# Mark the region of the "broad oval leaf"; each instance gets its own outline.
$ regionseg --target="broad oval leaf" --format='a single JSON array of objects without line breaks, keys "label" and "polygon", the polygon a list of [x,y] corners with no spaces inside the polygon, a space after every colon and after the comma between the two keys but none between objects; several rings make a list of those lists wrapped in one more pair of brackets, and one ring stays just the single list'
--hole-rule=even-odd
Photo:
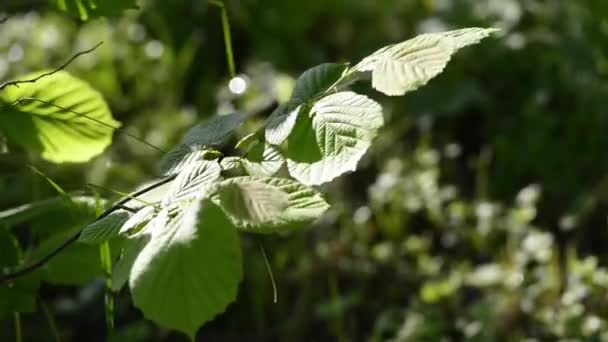
[{"label": "broad oval leaf", "polygon": [[280,151],[277,147],[267,143],[259,142],[249,150],[247,154],[247,157],[240,160],[243,167],[248,174],[254,176],[273,176],[279,171],[285,162],[285,160]]},{"label": "broad oval leaf", "polygon": [[324,63],[307,70],[297,79],[290,102],[280,106],[271,114],[267,120],[265,134],[265,139],[270,143],[276,145],[282,144],[290,134],[293,129],[302,106],[316,97],[324,94],[334,85],[340,80],[346,68],[346,64],[328,63]]},{"label": "broad oval leaf", "polygon": [[382,48],[365,58],[352,69],[361,72],[372,71],[372,86],[387,95],[393,96],[407,93],[427,84],[433,78],[442,72],[454,53],[463,47],[477,43],[497,30],[495,29],[470,28],[440,33],[423,34],[401,43]]},{"label": "broad oval leaf", "polygon": [[183,144],[181,144],[169,151],[161,160],[161,174],[167,176],[177,174],[190,165],[204,159],[208,150],[199,146],[190,146]]},{"label": "broad oval leaf", "polygon": [[291,101],[300,104],[307,102],[316,96],[321,95],[328,91],[339,80],[346,69],[346,64],[328,63],[324,63],[306,70],[296,81],[292,95]]},{"label": "broad oval leaf", "polygon": [[231,216],[244,223],[243,225],[256,225],[261,226],[277,220],[288,206],[288,195],[280,189],[262,182],[251,180],[246,181],[232,182],[221,185],[218,189],[219,199],[223,209]]},{"label": "broad oval leaf", "polygon": [[[85,82],[72,76],[63,70],[54,74],[40,79],[34,83],[23,83],[18,86],[5,88],[0,94],[0,129],[12,140],[31,151],[39,154],[46,160],[57,163],[68,162],[84,162],[99,154],[111,143],[113,132],[121,124],[114,120],[106,103],[100,94]],[[20,79],[33,79],[42,73],[36,73],[21,77]]]},{"label": "broad oval leaf", "polygon": [[78,241],[89,244],[98,244],[111,239],[119,235],[119,232],[124,223],[131,217],[131,213],[125,210],[118,210],[111,213],[107,216],[92,223],[85,227],[79,236]]},{"label": "broad oval leaf", "polygon": [[151,220],[155,214],[155,208],[152,206],[145,206],[139,210],[126,221],[121,227],[118,234],[130,234],[134,231],[136,231]]},{"label": "broad oval leaf", "polygon": [[192,164],[188,168],[181,171],[173,182],[171,187],[162,202],[162,206],[166,206],[176,202],[203,198],[207,193],[208,189],[220,178],[221,168],[216,160],[209,161],[203,160]]},{"label": "broad oval leaf", "polygon": [[197,201],[171,220],[163,230],[149,241],[136,257],[130,272],[129,283],[134,304],[141,309],[145,317],[163,326],[184,332],[192,339],[200,326],[225,310],[228,305],[235,299],[242,274],[241,254],[237,231],[219,208],[208,201]]},{"label": "broad oval leaf", "polygon": [[218,145],[224,142],[232,133],[244,120],[246,117],[245,113],[238,112],[231,114],[216,116],[203,123],[196,125],[187,132],[182,141],[183,144],[189,146],[205,146]]},{"label": "broad oval leaf", "polygon": [[[248,176],[244,177],[234,177],[221,182],[211,199],[226,212],[233,223],[240,229],[246,232],[259,233],[272,233],[292,230],[303,224],[310,223],[318,218],[330,207],[319,192],[296,181],[291,179],[272,177],[259,177]],[[266,210],[267,214],[251,218],[254,214],[246,207],[242,208],[244,201],[254,201],[257,199],[263,202],[261,210]],[[287,205],[284,207],[284,194],[287,194]],[[257,203],[252,203],[248,206],[255,206]],[[260,184],[268,185],[263,188]],[[276,200],[271,196],[278,196]],[[283,209],[278,213],[279,207]]]},{"label": "broad oval leaf", "polygon": [[328,96],[315,103],[310,112],[310,116],[302,116],[296,125],[294,132],[289,138],[287,150],[285,154],[290,174],[299,181],[307,185],[319,185],[330,181],[346,172],[355,170],[358,162],[368,149],[379,128],[383,125],[383,118],[380,105],[367,97],[351,92],[340,92]]},{"label": "broad oval leaf", "polygon": [[294,127],[302,107],[301,105],[294,106],[294,103],[289,102],[280,106],[276,109],[273,112],[268,118],[266,122],[265,135],[265,139],[270,143],[276,145],[281,145],[288,137],[291,133]]},{"label": "broad oval leaf", "polygon": [[116,292],[120,291],[124,285],[128,282],[131,270],[137,256],[150,240],[150,236],[143,234],[129,238],[124,241],[120,257],[113,267],[112,274],[112,290]]}]

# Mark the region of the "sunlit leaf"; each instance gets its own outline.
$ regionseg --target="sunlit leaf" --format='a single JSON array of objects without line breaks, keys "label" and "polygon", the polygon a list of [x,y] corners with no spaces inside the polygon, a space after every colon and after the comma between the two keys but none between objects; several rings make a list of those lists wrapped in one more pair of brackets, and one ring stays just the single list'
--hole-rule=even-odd
[{"label": "sunlit leaf", "polygon": [[131,213],[125,210],[118,210],[111,213],[107,216],[92,223],[85,227],[81,233],[78,240],[80,242],[91,244],[99,244],[118,236],[120,230],[124,223],[131,217]]},{"label": "sunlit leaf", "polygon": [[[225,210],[237,228],[247,232],[262,233],[270,233],[291,230],[313,221],[321,216],[330,207],[318,191],[292,180],[284,178],[268,177],[234,177],[221,182],[218,187],[218,191],[211,199]],[[260,206],[260,211],[266,211],[266,214],[255,214],[256,206]],[[285,193],[287,201],[285,206]],[[263,183],[267,186],[259,186]]]},{"label": "sunlit leaf", "polygon": [[287,150],[285,154],[289,171],[294,178],[307,185],[317,185],[325,183],[346,172],[355,170],[358,162],[368,149],[379,128],[383,125],[383,118],[380,105],[367,97],[350,92],[340,92],[328,96],[315,103],[309,114],[300,118],[296,124],[294,131],[289,137]]},{"label": "sunlit leaf", "polygon": [[325,63],[309,69],[302,74],[297,80],[290,101],[285,104],[280,106],[271,114],[267,120],[265,134],[265,139],[270,143],[276,145],[282,144],[287,138],[291,132],[294,126],[302,106],[316,97],[325,94],[326,91],[339,80],[347,66],[345,64]]},{"label": "sunlit leaf", "polygon": [[192,205],[170,221],[167,226],[150,240],[137,256],[130,272],[129,284],[135,306],[141,309],[145,317],[163,326],[181,331],[192,338],[200,326],[225,310],[229,303],[235,299],[242,274],[241,255],[240,247],[236,230],[220,209],[211,203],[195,201]]},{"label": "sunlit leaf", "polygon": [[497,31],[496,29],[471,28],[439,33],[423,34],[401,43],[384,47],[365,58],[352,69],[356,71],[372,73],[372,87],[388,95],[402,95],[425,85],[433,78],[442,72],[454,53],[463,47],[477,43],[484,38]]},{"label": "sunlit leaf", "polygon": [[199,199],[203,197],[213,182],[219,179],[221,170],[219,163],[214,160],[210,161],[202,160],[191,165],[187,168],[181,171],[173,182],[171,187],[163,200],[162,205],[165,206],[175,202],[186,200]]},{"label": "sunlit leaf", "polygon": [[[5,88],[0,94],[0,128],[10,139],[31,151],[40,154],[43,158],[52,162],[84,162],[101,153],[111,142],[114,131],[120,124],[112,118],[109,108],[100,94],[85,82],[72,76],[65,71],[61,71],[32,83],[25,83],[18,86]],[[41,73],[22,76],[18,79],[32,79]]]},{"label": "sunlit leaf", "polygon": [[244,180],[222,184],[218,190],[219,200],[223,209],[233,217],[247,225],[263,225],[277,220],[288,206],[288,195],[278,188],[256,180]]}]

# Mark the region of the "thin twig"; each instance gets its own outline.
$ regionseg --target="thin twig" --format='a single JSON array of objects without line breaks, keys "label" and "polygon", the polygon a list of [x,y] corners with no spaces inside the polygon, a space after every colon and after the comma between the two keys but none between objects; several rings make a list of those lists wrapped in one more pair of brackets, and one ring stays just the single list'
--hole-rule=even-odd
[{"label": "thin twig", "polygon": [[45,77],[50,76],[66,68],[70,64],[77,58],[83,55],[90,53],[96,49],[103,44],[103,41],[93,47],[89,49],[79,52],[74,55],[67,61],[55,69],[49,72],[40,75],[34,78],[25,80],[20,80],[10,81],[3,83],[0,87],[0,91],[9,86],[14,86],[18,87],[19,84],[28,83],[33,83]]},{"label": "thin twig", "polygon": [[[0,283],[13,280],[32,272],[41,267],[49,261],[55,256],[73,243],[79,238],[81,230],[80,230],[50,253],[43,257],[38,261],[24,268],[8,274],[0,276]],[[175,179],[176,175],[172,175],[152,184],[145,188],[134,193],[129,197],[124,198],[115,204],[110,208],[104,212],[93,221],[94,222],[98,221],[106,217],[115,211],[122,208],[124,204],[132,200],[132,197],[136,197],[142,195],[167,183]]]},{"label": "thin twig", "polygon": [[40,306],[49,325],[49,328],[53,337],[55,342],[61,342],[61,339],[59,331],[56,323],[52,313],[50,309],[46,303],[39,296],[39,302]]},{"label": "thin twig", "polygon": [[0,20],[0,24],[2,24],[6,22],[7,20],[8,22],[9,16],[7,16],[1,19]]},{"label": "thin twig", "polygon": [[156,205],[147,201],[142,200],[131,195],[127,193],[117,190],[109,188],[104,187],[93,183],[87,183],[86,186],[94,189],[101,190],[106,192],[110,192],[117,195],[124,197],[128,197],[135,201],[139,202],[147,206],[151,206],[156,207],[159,209]]},{"label": "thin twig", "polygon": [[273,302],[276,304],[278,300],[278,293],[276,285],[271,267],[269,261],[262,243],[261,240],[258,240],[258,245],[260,249],[262,255],[272,284],[273,294]]},{"label": "thin twig", "polygon": [[95,118],[89,116],[64,107],[51,102],[35,98],[29,97],[26,97],[18,99],[10,106],[15,106],[23,102],[28,101],[33,101],[42,103],[68,112],[85,118],[107,127],[111,128],[132,138],[162,153],[168,152],[163,149],[148,142],[144,139],[131,133],[124,131],[120,127],[109,124]]}]

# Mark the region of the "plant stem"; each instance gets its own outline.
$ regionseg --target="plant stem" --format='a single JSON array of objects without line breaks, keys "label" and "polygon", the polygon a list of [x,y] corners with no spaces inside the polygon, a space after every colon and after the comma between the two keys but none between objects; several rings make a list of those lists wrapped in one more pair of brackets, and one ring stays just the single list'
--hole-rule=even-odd
[{"label": "plant stem", "polygon": [[114,300],[112,290],[112,265],[111,252],[108,240],[100,245],[100,259],[105,278],[104,304],[105,306],[105,316],[107,332],[108,337],[112,336],[114,329]]},{"label": "plant stem", "polygon": [[50,330],[55,342],[61,342],[61,340],[59,332],[54,318],[48,306],[40,297],[39,302],[42,310],[49,325]]},{"label": "plant stem", "polygon": [[232,41],[231,36],[229,19],[225,5],[222,1],[218,0],[209,0],[208,3],[219,8],[221,12],[221,17],[223,33],[224,37],[225,49],[228,67],[230,76],[233,78],[236,76],[236,71],[232,46]]},{"label": "plant stem", "polygon": [[21,320],[20,313],[18,312],[14,312],[14,317],[15,337],[15,341],[18,342],[22,342],[22,333]]},{"label": "plant stem", "polygon": [[261,241],[262,240],[258,240],[258,244],[264,260],[272,285],[273,291],[273,302],[276,304],[278,300],[278,293],[276,285],[271,267],[267,256],[264,248]]}]

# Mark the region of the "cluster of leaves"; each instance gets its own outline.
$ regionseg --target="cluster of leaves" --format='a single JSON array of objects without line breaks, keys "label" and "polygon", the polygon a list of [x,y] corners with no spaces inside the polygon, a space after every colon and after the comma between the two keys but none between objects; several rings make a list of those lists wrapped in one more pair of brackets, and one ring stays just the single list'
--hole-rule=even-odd
[{"label": "cluster of leaves", "polygon": [[[340,64],[322,64],[307,71],[297,80],[290,100],[273,112],[262,129],[241,139],[234,148],[243,152],[239,157],[224,157],[217,149],[247,117],[238,113],[218,117],[191,129],[178,146],[165,156],[161,169],[165,178],[155,198],[133,198],[85,228],[79,238],[79,242],[96,244],[120,237],[122,253],[112,273],[113,287],[116,291],[128,282],[134,303],[149,318],[161,325],[182,331],[192,337],[201,325],[223,311],[235,297],[242,274],[241,257],[237,231],[260,233],[285,232],[319,217],[329,206],[312,186],[324,184],[349,171],[353,171],[383,124],[381,104],[347,89],[353,82],[371,77],[373,88],[387,95],[401,95],[417,89],[442,72],[454,53],[464,47],[478,42],[496,30],[473,28],[441,33],[425,34],[404,42],[380,49],[352,67]],[[48,127],[55,129],[54,133],[65,136],[65,145],[70,143],[69,134],[93,136],[102,129],[89,129],[87,124],[108,119],[108,112],[97,96],[74,96],[82,86],[63,71],[7,92],[4,101],[24,117],[37,115],[52,122],[47,126],[39,126],[38,135],[48,134]],[[42,138],[38,150],[11,135],[14,140],[52,160],[65,161],[52,147],[54,140]],[[61,119],[78,120],[87,123],[75,128]],[[103,128],[108,134],[108,127],[117,127],[115,122],[106,122]],[[52,83],[62,81],[66,83],[59,87]]]}]

